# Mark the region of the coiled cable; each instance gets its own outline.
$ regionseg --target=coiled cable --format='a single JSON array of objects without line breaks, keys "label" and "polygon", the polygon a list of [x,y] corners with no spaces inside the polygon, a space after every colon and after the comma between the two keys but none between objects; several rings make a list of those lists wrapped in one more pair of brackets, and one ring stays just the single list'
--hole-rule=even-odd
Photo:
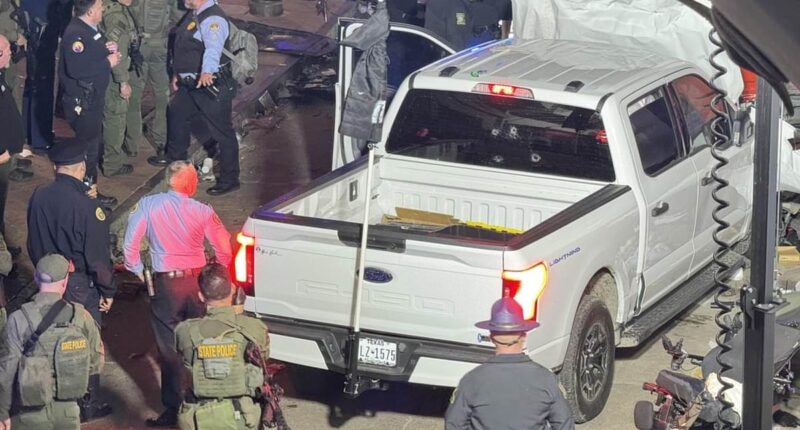
[{"label": "coiled cable", "polygon": [[713,261],[719,267],[713,278],[717,289],[713,299],[716,306],[719,310],[715,316],[715,321],[720,330],[715,339],[720,351],[715,358],[720,368],[716,378],[722,387],[716,397],[722,406],[718,414],[718,421],[722,424],[722,428],[738,428],[742,420],[733,409],[733,403],[725,399],[724,393],[734,386],[726,377],[732,367],[726,354],[732,349],[727,343],[734,331],[731,321],[726,318],[734,309],[735,301],[723,299],[724,295],[729,295],[733,289],[723,277],[729,276],[730,265],[725,261],[725,257],[733,252],[733,245],[726,242],[722,237],[723,232],[730,227],[730,223],[724,220],[722,213],[731,204],[722,197],[723,190],[729,186],[729,181],[721,176],[720,170],[730,163],[720,152],[731,144],[730,134],[732,126],[729,114],[724,108],[727,91],[715,84],[719,79],[727,73],[727,69],[715,60],[724,50],[715,29],[711,29],[708,36],[712,44],[716,47],[709,57],[709,62],[715,71],[709,85],[716,91],[711,103],[711,110],[716,114],[711,123],[713,142],[711,146],[711,156],[717,161],[711,171],[711,176],[716,184],[712,192],[712,198],[716,204],[711,216],[717,225],[712,237],[718,247],[713,256]]}]

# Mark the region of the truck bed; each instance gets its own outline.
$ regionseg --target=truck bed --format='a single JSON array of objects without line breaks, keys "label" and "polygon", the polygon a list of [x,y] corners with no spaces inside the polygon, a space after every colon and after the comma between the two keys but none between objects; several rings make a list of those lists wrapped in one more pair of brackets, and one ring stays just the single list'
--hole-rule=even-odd
[{"label": "truck bed", "polygon": [[[369,276],[364,287],[362,326],[366,332],[384,333],[481,346],[472,323],[485,316],[485,310],[474,303],[493,303],[501,294],[504,251],[552,233],[545,219],[575,219],[623,188],[597,182],[566,179],[402,157],[384,156],[376,161],[371,194],[373,199],[367,269],[380,277]],[[363,206],[365,201],[366,162],[358,161],[318,179],[307,186],[262,207],[253,214],[246,229],[255,239],[255,277],[259,279],[251,309],[265,317],[283,319],[299,325],[304,321],[339,327],[349,326]],[[410,229],[399,226],[379,225],[384,215],[394,215],[397,206],[449,214],[463,221],[479,221],[492,225],[530,231],[522,234],[507,234],[476,227],[452,226],[435,231]],[[283,357],[303,364],[302,357]]]},{"label": "truck bed", "polygon": [[[403,157],[384,156],[375,163],[371,195],[373,199],[369,224],[381,224],[385,215],[396,216],[398,207],[447,214],[463,222],[479,222],[489,226],[523,231],[527,231],[578,201],[601,189],[605,184],[594,182],[467,166]],[[360,223],[363,216],[366,180],[366,163],[362,162],[329,174],[294,194],[264,206],[259,212],[284,214],[321,220]],[[438,235],[461,235],[470,234],[465,228],[450,228],[437,231]],[[503,235],[493,235],[486,233],[482,238],[508,239]]]}]

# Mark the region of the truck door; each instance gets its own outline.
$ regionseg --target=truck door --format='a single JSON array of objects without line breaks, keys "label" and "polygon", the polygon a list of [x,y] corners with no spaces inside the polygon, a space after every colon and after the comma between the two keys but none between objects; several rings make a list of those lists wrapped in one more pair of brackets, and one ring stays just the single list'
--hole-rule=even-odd
[{"label": "truck door", "polygon": [[[717,246],[712,235],[717,225],[711,216],[717,204],[712,197],[712,192],[717,185],[710,175],[717,162],[711,155],[710,147],[714,139],[711,130],[711,123],[716,117],[710,106],[715,93],[704,78],[697,75],[687,75],[674,80],[669,84],[671,92],[677,103],[683,125],[683,132],[688,142],[692,161],[699,174],[697,216],[695,224],[695,257],[691,265],[692,273],[709,262]],[[738,139],[719,149],[718,154],[729,160],[729,164],[720,170],[720,176],[729,181],[731,185],[721,191],[719,196],[730,205],[720,213],[723,219],[732,225],[719,236],[728,242],[742,237],[749,223],[749,215],[752,204],[752,186],[753,182],[752,157],[752,127],[740,127],[741,123],[735,123],[732,129],[742,131],[737,135]],[[718,107],[722,110],[730,109],[723,102]],[[729,128],[728,124],[723,123],[725,128]]]},{"label": "truck door", "polygon": [[[388,75],[389,97],[387,105],[400,85],[410,74],[419,69],[456,52],[447,42],[423,28],[399,23],[390,23],[390,36],[387,40],[387,54],[389,58]],[[339,67],[338,82],[336,86],[336,105],[332,168],[334,170],[360,157],[364,143],[338,133],[345,99],[353,71],[362,52],[340,44],[339,53]],[[365,20],[339,19],[339,37],[340,41],[352,34],[355,30],[363,25]]]},{"label": "truck door", "polygon": [[646,219],[643,274],[644,278],[644,291],[640,291],[640,304],[643,309],[660,298],[677,285],[687,279],[694,252],[693,239],[697,199],[697,179],[695,167],[691,161],[669,98],[666,87],[661,87],[633,100],[626,106],[637,155],[633,157],[638,164],[637,173],[646,209],[643,219]]}]

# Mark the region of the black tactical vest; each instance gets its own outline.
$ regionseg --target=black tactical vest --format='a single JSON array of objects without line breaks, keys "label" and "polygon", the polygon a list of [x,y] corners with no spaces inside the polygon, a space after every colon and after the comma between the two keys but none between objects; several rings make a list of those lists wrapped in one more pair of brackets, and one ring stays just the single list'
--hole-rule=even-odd
[{"label": "black tactical vest", "polygon": [[227,20],[225,13],[216,3],[196,16],[191,12],[187,13],[176,28],[173,52],[173,67],[176,74],[190,73],[199,74],[202,68],[202,61],[205,48],[203,42],[192,37],[199,29],[200,24],[207,18],[213,16],[218,16]]}]

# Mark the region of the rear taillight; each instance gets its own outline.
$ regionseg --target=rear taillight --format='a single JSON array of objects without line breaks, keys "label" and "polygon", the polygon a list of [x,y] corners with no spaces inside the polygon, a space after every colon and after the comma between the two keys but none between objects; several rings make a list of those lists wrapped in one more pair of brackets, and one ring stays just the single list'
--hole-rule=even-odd
[{"label": "rear taillight", "polygon": [[242,287],[246,294],[252,296],[254,293],[254,284],[253,280],[254,268],[254,252],[255,238],[244,234],[245,233],[239,233],[236,238],[237,241],[240,246],[234,257],[234,280],[237,286]]},{"label": "rear taillight", "polygon": [[503,297],[513,297],[522,308],[525,320],[535,320],[537,316],[538,300],[547,284],[548,278],[548,271],[545,263],[539,263],[526,270],[520,271],[503,271],[502,275],[503,285]]}]

